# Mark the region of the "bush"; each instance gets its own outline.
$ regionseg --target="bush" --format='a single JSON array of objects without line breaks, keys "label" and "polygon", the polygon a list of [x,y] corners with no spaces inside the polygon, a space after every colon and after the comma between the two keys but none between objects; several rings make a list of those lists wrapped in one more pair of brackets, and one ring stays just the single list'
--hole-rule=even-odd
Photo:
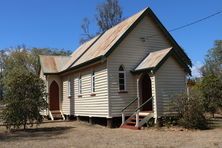
[{"label": "bush", "polygon": [[2,113],[2,117],[4,122],[7,129],[11,129],[13,127],[18,129],[21,125],[25,129],[28,123],[32,126],[32,125],[41,123],[43,119],[39,112],[47,108],[47,103],[44,98],[45,96],[45,89],[44,82],[37,76],[32,73],[19,69],[14,69],[13,71],[12,69],[4,79],[5,91],[4,102],[6,106]]},{"label": "bush", "polygon": [[161,120],[163,126],[165,126],[169,127],[174,126],[178,124],[178,116],[174,115],[164,115],[166,116],[162,116],[160,120]]},{"label": "bush", "polygon": [[210,112],[214,117],[214,113],[219,109],[222,107],[222,82],[220,78],[212,74],[208,75],[207,75],[204,77],[199,85],[200,90],[203,95],[203,102],[204,108],[206,112]]},{"label": "bush", "polygon": [[207,121],[204,115],[204,108],[201,97],[202,97],[198,90],[197,92],[197,90],[190,92],[189,98],[188,96],[184,94],[176,96],[174,100],[174,108],[178,113],[178,124],[186,128],[202,129],[206,129],[207,127]]}]

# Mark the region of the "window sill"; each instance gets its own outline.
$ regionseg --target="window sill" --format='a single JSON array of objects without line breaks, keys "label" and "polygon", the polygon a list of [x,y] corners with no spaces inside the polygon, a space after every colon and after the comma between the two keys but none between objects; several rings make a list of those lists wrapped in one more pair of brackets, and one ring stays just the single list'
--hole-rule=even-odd
[{"label": "window sill", "polygon": [[82,97],[81,93],[80,95],[79,93],[78,97]]},{"label": "window sill", "polygon": [[91,93],[90,96],[96,96],[96,94],[95,93]]},{"label": "window sill", "polygon": [[117,93],[127,93],[129,92],[125,90],[121,90]]}]

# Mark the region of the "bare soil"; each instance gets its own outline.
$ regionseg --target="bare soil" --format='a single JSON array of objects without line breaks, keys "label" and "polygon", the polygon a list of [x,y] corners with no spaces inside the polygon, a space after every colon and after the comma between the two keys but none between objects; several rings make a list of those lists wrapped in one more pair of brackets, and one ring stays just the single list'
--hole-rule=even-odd
[{"label": "bare soil", "polygon": [[120,148],[118,147],[125,148],[133,148],[137,147],[140,148],[163,147],[193,147],[197,148],[208,147],[222,147],[222,128],[218,127],[213,129],[207,130],[185,130],[185,129],[176,127],[172,128],[152,128],[141,130],[137,130],[123,129],[119,128],[111,129],[101,126],[97,125],[90,125],[86,123],[74,121],[72,122],[55,121],[41,124],[38,128],[29,129],[25,131],[21,130],[16,131],[11,133],[7,133],[4,127],[0,127],[0,148],[30,148],[35,147],[39,148],[41,147],[52,148],[50,147],[57,148],[67,147],[80,148]]}]

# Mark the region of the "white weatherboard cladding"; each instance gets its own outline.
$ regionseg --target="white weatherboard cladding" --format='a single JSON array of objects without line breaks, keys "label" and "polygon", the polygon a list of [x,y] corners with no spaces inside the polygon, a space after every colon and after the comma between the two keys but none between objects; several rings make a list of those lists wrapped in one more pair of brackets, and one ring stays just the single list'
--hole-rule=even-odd
[{"label": "white weatherboard cladding", "polygon": [[[74,104],[75,103],[74,100],[74,75],[70,75],[68,76],[63,78],[63,89],[62,93],[63,91],[62,106],[62,110],[64,114],[69,115],[74,115],[75,111]],[[69,96],[68,91],[68,83],[70,80],[70,88],[71,86],[70,92],[71,96]]]},{"label": "white weatherboard cladding", "polygon": [[[126,106],[129,102],[137,96],[137,76],[133,75],[130,71],[134,69],[143,59],[150,52],[151,52],[171,47],[170,43],[166,39],[162,33],[153,22],[150,17],[146,16],[139,23],[128,35],[113,52],[108,58],[109,85],[109,92],[110,106],[111,116],[121,116],[121,109]],[[125,68],[126,72],[126,89],[128,93],[118,93],[118,69],[121,64],[123,64]],[[154,78],[155,77],[151,78],[153,89],[152,87],[153,92],[153,96],[155,97]],[[141,38],[145,38],[145,42],[142,41]],[[148,38],[153,35],[156,35],[150,38]]]},{"label": "white weatherboard cladding", "polygon": [[172,97],[176,95],[176,94],[180,94],[185,92],[186,84],[186,74],[184,70],[173,57],[169,57],[166,61],[160,68],[157,72],[156,75],[156,83],[157,91],[156,89],[157,100],[158,116],[159,116],[170,111],[170,107],[172,104]]},{"label": "white weatherboard cladding", "polygon": [[[70,114],[70,107],[72,107],[74,111],[75,108],[74,116],[81,116],[102,117],[108,117],[108,83],[106,63],[99,65],[76,72],[74,72],[74,74],[70,76],[70,75],[64,77],[63,86],[64,87],[63,92],[63,111],[67,113],[68,114]],[[68,80],[71,76],[72,86],[73,84],[73,90],[71,98],[74,101],[70,101],[67,90]],[[91,93],[91,75],[94,70],[95,74],[95,92],[93,96]],[[82,82],[82,93],[80,96],[78,93],[78,88],[79,90],[78,83],[79,77],[81,74]]]}]

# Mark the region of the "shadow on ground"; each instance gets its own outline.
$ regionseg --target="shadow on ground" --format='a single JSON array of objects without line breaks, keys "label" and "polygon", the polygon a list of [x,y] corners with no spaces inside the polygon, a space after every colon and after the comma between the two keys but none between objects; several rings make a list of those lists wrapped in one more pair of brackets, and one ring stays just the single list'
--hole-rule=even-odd
[{"label": "shadow on ground", "polygon": [[64,127],[60,126],[62,127],[52,127],[36,128],[23,130],[15,130],[10,133],[0,133],[0,142],[3,141],[8,141],[25,140],[43,140],[56,139],[57,137],[58,136],[66,133],[71,129],[76,127]]}]

